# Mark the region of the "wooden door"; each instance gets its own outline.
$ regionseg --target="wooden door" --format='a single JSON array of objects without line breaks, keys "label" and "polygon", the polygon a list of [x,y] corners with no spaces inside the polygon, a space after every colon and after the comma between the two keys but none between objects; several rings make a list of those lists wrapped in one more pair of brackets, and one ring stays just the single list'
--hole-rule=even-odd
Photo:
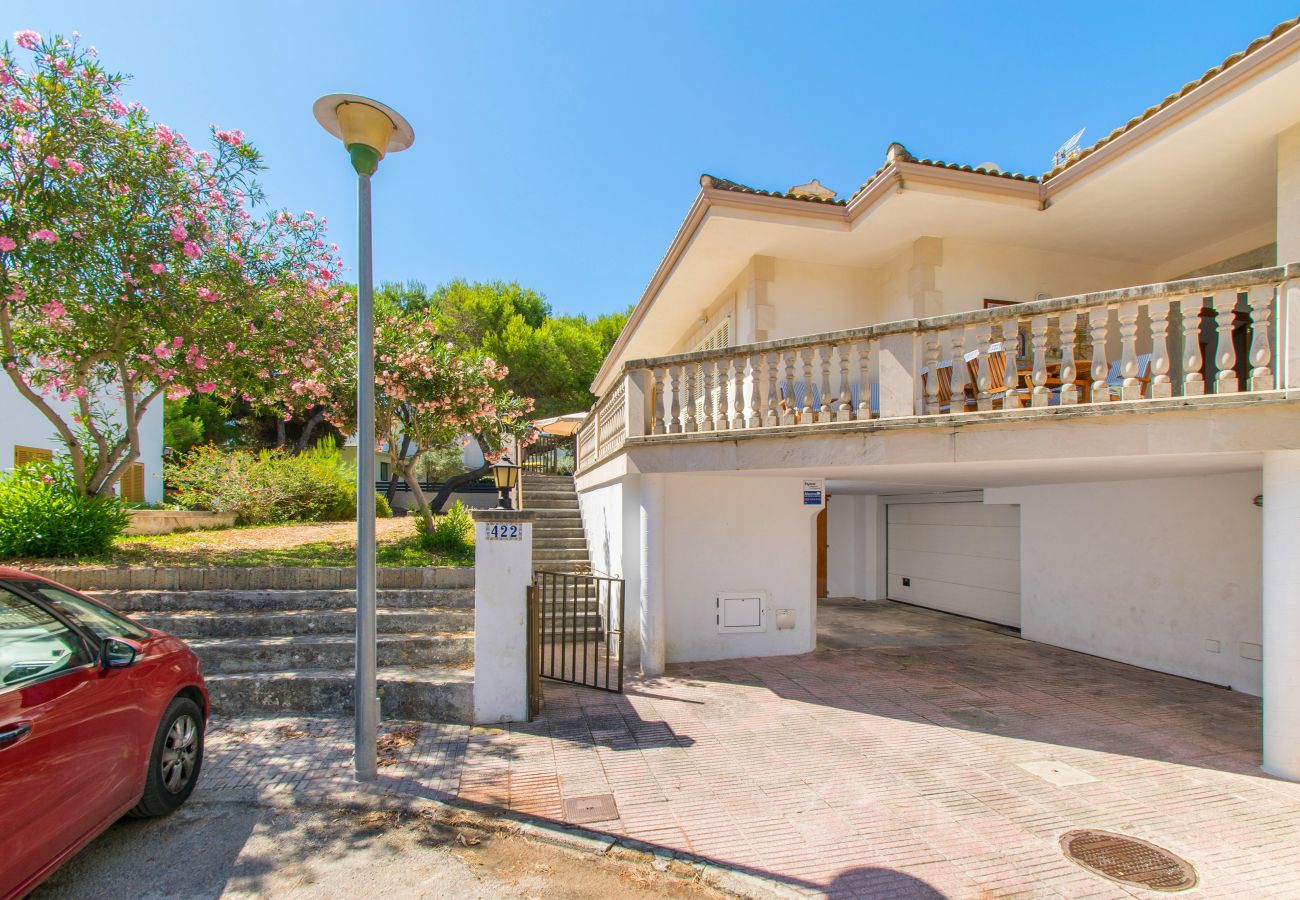
[{"label": "wooden door", "polygon": [[[827,528],[827,509],[825,504],[816,517],[816,545],[817,549],[816,566],[816,595],[819,599],[828,597],[827,560],[828,539]],[[827,503],[830,497],[826,497]]]}]

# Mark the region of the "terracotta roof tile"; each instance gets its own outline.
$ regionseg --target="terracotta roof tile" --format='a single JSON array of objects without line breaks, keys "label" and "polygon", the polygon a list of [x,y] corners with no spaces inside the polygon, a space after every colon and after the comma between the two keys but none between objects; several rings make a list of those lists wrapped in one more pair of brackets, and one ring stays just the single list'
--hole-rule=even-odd
[{"label": "terracotta roof tile", "polygon": [[1207,82],[1300,24],[1300,16],[1278,24],[1269,34],[1253,41],[1243,50],[1232,55],[1194,81],[1189,83],[1090,146],[1074,154],[1065,162],[1041,176],[1012,173],[931,159],[914,157],[902,144],[892,143],[888,149],[885,163],[846,200],[820,197],[808,194],[761,190],[745,184],[706,174],[700,178],[702,187],[828,205],[844,206],[864,191],[883,173],[890,163],[899,160],[916,164],[1013,180],[1037,183],[1046,182],[1156,114],[1201,85]]},{"label": "terracotta roof tile", "polygon": [[1043,176],[1042,181],[1049,180],[1129,131],[1186,95],[1286,33],[1300,23],[1300,16],[1280,23],[1268,34],[1254,40],[1243,50],[1229,56],[1223,62],[1207,71],[1198,79],[1184,85],[1181,89],[1127,122],[1093,144],[1073,155],[1065,162],[1055,167]]}]

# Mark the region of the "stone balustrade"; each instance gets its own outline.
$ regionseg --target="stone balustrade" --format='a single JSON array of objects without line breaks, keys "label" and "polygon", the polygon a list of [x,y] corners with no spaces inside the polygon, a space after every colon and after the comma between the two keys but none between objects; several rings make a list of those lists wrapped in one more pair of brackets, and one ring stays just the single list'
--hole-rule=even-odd
[{"label": "stone balustrade", "polygon": [[1287,357],[1287,330],[1300,327],[1300,311],[1289,317],[1288,306],[1300,304],[1300,263],[1284,266],[1030,302],[924,319],[912,319],[816,335],[627,362],[622,380],[597,403],[578,435],[578,470],[583,471],[619,453],[629,438],[672,440],[676,435],[747,432],[944,415],[996,417],[1018,408],[1130,403],[1273,391],[1287,385],[1279,375]]}]

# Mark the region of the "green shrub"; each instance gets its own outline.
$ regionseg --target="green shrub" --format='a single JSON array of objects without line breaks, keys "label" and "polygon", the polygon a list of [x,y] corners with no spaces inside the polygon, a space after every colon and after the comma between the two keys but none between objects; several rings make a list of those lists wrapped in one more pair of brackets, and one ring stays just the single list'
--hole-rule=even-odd
[{"label": "green shrub", "polygon": [[[356,503],[355,467],[341,455],[333,441],[326,441],[296,456],[283,450],[243,451],[224,451],[212,445],[201,446],[165,465],[165,475],[175,500],[184,508],[234,513],[240,525],[253,525],[344,520],[354,518]],[[376,514],[389,517],[392,512],[385,498],[376,494]]]},{"label": "green shrub", "polygon": [[37,558],[58,558],[100,554],[107,551],[115,539],[122,534],[130,521],[127,511],[116,497],[85,497],[77,491],[71,469],[64,463],[34,462],[0,475],[0,558],[32,557]]},{"label": "green shrub", "polygon": [[462,555],[468,553],[474,546],[474,522],[472,516],[462,502],[458,499],[446,513],[435,519],[432,530],[429,530],[423,519],[419,520],[420,545],[424,550],[452,555]]}]

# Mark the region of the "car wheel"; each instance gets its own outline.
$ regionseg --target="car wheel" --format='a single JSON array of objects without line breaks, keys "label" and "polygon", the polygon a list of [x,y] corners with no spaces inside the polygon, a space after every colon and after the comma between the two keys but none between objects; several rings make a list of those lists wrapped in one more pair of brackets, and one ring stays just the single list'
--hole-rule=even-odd
[{"label": "car wheel", "polygon": [[150,758],[144,793],[140,801],[127,815],[138,818],[168,815],[182,805],[192,792],[198,779],[203,757],[203,716],[198,704],[186,697],[177,697],[172,701],[163,717],[154,741]]}]

